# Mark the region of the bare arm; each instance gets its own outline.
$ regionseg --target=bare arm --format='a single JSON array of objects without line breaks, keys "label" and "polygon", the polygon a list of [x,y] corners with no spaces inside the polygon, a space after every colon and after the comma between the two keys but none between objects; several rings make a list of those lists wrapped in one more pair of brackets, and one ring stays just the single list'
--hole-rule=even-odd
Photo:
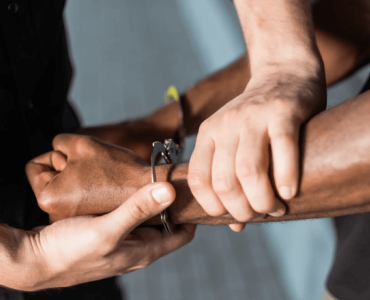
[{"label": "bare arm", "polygon": [[155,228],[135,229],[141,223],[151,217],[156,215],[173,202],[175,195],[173,187],[167,183],[156,183],[147,185],[135,193],[121,206],[110,213],[100,217],[90,216],[84,216],[66,219],[49,226],[41,226],[28,231],[13,228],[0,223],[0,285],[16,290],[29,291],[70,286],[128,273],[148,265],[158,258],[175,250],[189,242],[194,237],[195,225],[183,225],[176,234],[170,236]]},{"label": "bare arm", "polygon": [[[285,203],[288,208],[286,215],[277,218],[268,216],[264,220],[251,221],[255,222],[283,221],[324,217],[329,217],[370,211],[370,127],[367,119],[370,114],[370,91],[321,113],[308,122],[304,127],[302,131],[301,147],[302,151],[302,164],[300,190],[294,200]],[[176,189],[177,195],[176,201],[170,208],[171,218],[177,223],[228,224],[237,222],[232,217],[220,217],[216,218],[208,216],[196,201],[188,188],[186,179],[188,168],[187,164],[172,167],[164,165],[159,168],[162,180],[169,178]]]},{"label": "bare arm", "polygon": [[20,290],[32,290],[36,278],[34,274],[42,270],[42,265],[37,263],[40,262],[35,254],[32,250],[32,246],[30,242],[29,235],[24,231],[10,227],[5,224],[0,224],[0,263],[1,267],[0,276],[0,285],[10,288]]},{"label": "bare arm", "polygon": [[[244,89],[245,85],[244,80],[249,76],[249,63],[245,54],[243,57],[225,69],[209,77],[190,88],[187,93],[188,103],[188,118],[186,122],[188,132],[196,131],[204,117],[211,114],[226,102]],[[344,37],[349,35],[342,33],[347,30],[342,27],[327,27],[320,25],[316,30],[316,38],[318,46],[323,57],[327,75],[327,83],[330,84],[344,77],[354,70],[368,55],[368,48],[366,42],[366,35],[361,39],[349,39]],[[81,206],[81,208],[73,213],[82,214],[89,213],[104,213],[116,207],[126,196],[124,195],[120,198],[113,199],[109,202],[102,203],[97,198],[90,203],[91,207]],[[175,107],[170,105],[154,113],[149,119],[152,120],[162,121],[154,124],[160,124],[169,129],[171,126],[176,127]],[[143,132],[149,133],[145,140],[138,145],[145,149],[146,153],[150,153],[150,143],[153,139],[154,135],[149,134],[153,131],[157,132],[153,122],[152,126],[143,127]],[[367,23],[364,17],[368,11],[364,6],[366,2],[356,1],[357,5],[352,13],[358,15],[363,25]],[[323,21],[327,15],[325,10],[322,6],[314,9],[314,19],[317,24]],[[304,191],[304,187],[304,180],[297,199],[290,205],[294,205],[300,201]],[[41,199],[41,204],[47,211],[54,206],[50,201],[46,203]],[[168,120],[172,120],[172,125],[167,127],[163,120],[164,115],[169,116]],[[159,137],[155,135],[155,139],[162,140],[170,136],[168,132]],[[189,195],[189,190],[184,189],[184,194],[187,199],[193,199]],[[180,207],[187,207],[187,213],[191,213],[191,207],[196,207],[198,206],[184,205]],[[329,14],[330,18],[334,22],[338,15],[333,16]],[[55,201],[58,207],[58,197],[55,197]],[[289,206],[289,213],[295,212]],[[117,132],[122,131],[122,128],[117,127]],[[140,133],[129,137],[141,136]],[[89,134],[95,135],[94,132],[86,132]],[[188,220],[194,220],[194,217],[189,217]],[[347,1],[339,1],[339,5]],[[131,138],[126,141],[130,144]],[[188,169],[184,169],[184,175]],[[63,203],[68,201],[64,198]],[[315,213],[316,217],[321,214]],[[100,138],[103,136],[95,134]],[[352,27],[352,32],[356,29]],[[360,120],[355,118],[355,122]],[[199,216],[204,217],[204,213]],[[107,142],[111,141],[108,137]],[[174,220],[178,219],[175,215]],[[326,1],[330,5],[330,1]],[[340,15],[345,13],[342,11]],[[177,184],[181,186],[179,181]],[[287,218],[293,217],[285,216]],[[65,212],[62,213],[66,216]]]},{"label": "bare arm", "polygon": [[336,0],[338,1],[329,0],[317,1],[319,2],[313,8],[313,18],[315,26],[315,34],[317,43],[324,62],[327,81],[327,85],[334,83],[348,75],[370,57],[370,2],[366,0]]},{"label": "bare arm", "polygon": [[[300,145],[301,155],[300,189],[293,201],[285,202],[287,213],[281,217],[268,217],[258,222],[292,220],[343,215],[370,211],[370,128],[368,120],[370,113],[370,91],[369,91],[321,113],[313,118],[302,128]],[[78,215],[107,213],[115,209],[140,187],[150,182],[150,169],[147,164],[132,152],[122,148],[113,146],[85,136],[63,134],[54,138],[54,148],[60,152],[52,152],[35,159],[28,164],[28,177],[36,195],[40,207],[57,220]],[[227,224],[237,223],[235,219],[223,216],[211,218],[200,206],[189,189],[187,181],[188,163],[179,165],[163,165],[156,168],[158,180],[171,182],[175,188],[177,196],[175,201],[169,209],[172,220],[176,223]],[[161,224],[158,216],[147,224]]]},{"label": "bare arm", "polygon": [[[316,43],[324,63],[327,86],[332,85],[350,74],[364,61],[370,57],[370,18],[370,4],[367,0],[355,1],[350,0],[332,1],[321,1],[313,8],[314,30]],[[243,92],[251,77],[250,64],[247,52],[237,60],[228,66],[191,86],[185,94],[185,117],[186,133],[191,134],[198,132],[201,123],[231,100]],[[173,103],[154,112],[149,118],[151,123],[166,126],[168,133],[172,132],[177,125],[176,103]],[[345,8],[351,1],[351,16],[356,16],[357,26],[353,26],[353,17],[349,18]],[[169,120],[168,125],[163,120]],[[167,137],[172,135],[166,135],[163,139]]]},{"label": "bare arm", "polygon": [[[350,74],[365,61],[370,58],[370,25],[368,21],[370,17],[370,5],[368,0],[340,0],[336,1],[326,0],[318,2],[313,8],[314,31],[316,43],[324,63],[327,86],[332,85]],[[183,96],[185,116],[185,125],[187,134],[192,134],[197,132],[201,123],[234,98],[242,93],[251,77],[250,64],[247,52],[237,60],[228,66],[191,86]],[[160,140],[173,136],[178,125],[176,104],[174,103],[157,110],[149,116],[135,121],[130,121],[124,124],[119,124],[79,129],[77,133],[91,135],[108,142],[131,149],[141,155],[145,160],[149,159],[151,148],[151,141]]]}]

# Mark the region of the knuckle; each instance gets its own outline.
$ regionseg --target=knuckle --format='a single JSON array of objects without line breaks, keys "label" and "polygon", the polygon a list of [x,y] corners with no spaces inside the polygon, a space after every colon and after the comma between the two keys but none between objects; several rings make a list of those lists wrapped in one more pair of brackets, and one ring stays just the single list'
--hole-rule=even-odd
[{"label": "knuckle", "polygon": [[297,113],[297,109],[293,103],[292,101],[284,99],[275,99],[272,106],[270,106],[271,110],[271,112],[274,117],[273,119],[278,127],[287,127],[286,125],[292,126],[300,122],[300,115],[301,114]]},{"label": "knuckle", "polygon": [[261,213],[268,213],[274,210],[275,204],[273,200],[265,200],[263,201],[256,201],[258,202],[254,203],[253,208],[256,212]]},{"label": "knuckle", "polygon": [[234,191],[236,186],[234,180],[231,179],[224,176],[216,176],[218,177],[214,177],[212,184],[215,192],[220,195],[228,194]]},{"label": "knuckle", "polygon": [[230,126],[233,122],[235,120],[236,112],[234,109],[229,109],[222,114],[221,119],[221,125],[224,126]]},{"label": "knuckle", "polygon": [[48,213],[49,214],[54,214],[56,213],[54,207],[55,206],[54,199],[50,194],[44,191],[39,194],[37,198],[38,206],[39,204],[40,209]]},{"label": "knuckle", "polygon": [[27,163],[25,167],[25,170],[27,174],[32,168],[33,164],[33,163],[34,162],[31,161],[27,162]]},{"label": "knuckle", "polygon": [[206,120],[202,122],[200,126],[198,131],[198,135],[202,136],[207,134],[209,131],[211,127],[210,124],[211,123],[207,120]]},{"label": "knuckle", "polygon": [[151,216],[151,212],[149,202],[145,197],[140,197],[136,199],[135,200],[135,201],[130,202],[129,209],[130,214],[136,219],[139,220],[141,220],[149,218]]},{"label": "knuckle", "polygon": [[238,161],[236,167],[236,173],[238,178],[241,179],[247,179],[255,177],[257,177],[260,172],[260,168],[256,165],[251,163],[249,159],[242,159]]},{"label": "knuckle", "polygon": [[59,199],[53,194],[48,191],[41,191],[37,196],[37,200],[39,208],[51,216],[58,216],[59,219],[62,219],[74,216],[73,207],[67,202],[69,201],[62,201]]},{"label": "knuckle", "polygon": [[226,211],[223,207],[215,206],[210,206],[210,205],[206,207],[203,207],[207,214],[211,216],[216,217],[224,215]]},{"label": "knuckle", "polygon": [[75,141],[75,148],[77,153],[82,154],[86,154],[91,147],[92,142],[92,138],[88,136],[78,136]]},{"label": "knuckle", "polygon": [[254,219],[255,215],[255,212],[252,210],[250,210],[246,212],[241,216],[236,219],[240,222],[245,223],[246,223]]},{"label": "knuckle", "polygon": [[205,175],[201,172],[197,170],[192,170],[194,171],[190,171],[188,175],[188,184],[191,190],[199,190],[207,186],[207,179]]},{"label": "knuckle", "polygon": [[246,106],[245,114],[246,116],[251,117],[256,115],[259,113],[262,106],[263,101],[258,99],[251,99],[253,100],[249,100],[247,105]]},{"label": "knuckle", "polygon": [[285,130],[283,129],[274,129],[271,134],[271,137],[276,140],[277,139],[282,140],[286,140],[291,139],[291,135]]},{"label": "knuckle", "polygon": [[288,114],[292,111],[293,107],[292,103],[289,99],[283,98],[278,97],[273,100],[273,106],[275,111],[279,113],[288,113]]},{"label": "knuckle", "polygon": [[281,122],[277,122],[277,123],[272,125],[269,129],[269,134],[272,139],[294,139],[295,135],[295,128],[297,127],[290,124],[289,123],[289,127],[287,124]]},{"label": "knuckle", "polygon": [[53,137],[52,144],[54,144],[60,139],[58,138],[62,138],[60,137],[64,135],[62,132],[61,134],[57,134],[54,138]]},{"label": "knuckle", "polygon": [[291,166],[277,167],[274,170],[274,175],[276,188],[279,188],[283,186],[288,186],[295,185],[298,180],[298,175],[299,169],[297,165],[294,166],[290,165]]}]

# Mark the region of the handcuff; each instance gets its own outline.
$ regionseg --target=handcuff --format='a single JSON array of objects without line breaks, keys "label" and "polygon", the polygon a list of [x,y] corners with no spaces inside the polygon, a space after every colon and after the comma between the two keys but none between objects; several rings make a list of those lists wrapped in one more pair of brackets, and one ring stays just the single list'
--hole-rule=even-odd
[{"label": "handcuff", "polygon": [[[157,141],[153,143],[153,147],[151,157],[151,173],[152,183],[156,182],[155,162],[158,154],[162,154],[161,155],[167,164],[174,163],[180,163],[182,160],[182,152],[183,150],[185,133],[183,119],[183,112],[182,108],[181,99],[175,87],[174,86],[170,86],[165,95],[165,101],[167,105],[175,100],[178,104],[178,109],[179,123],[177,135],[178,143],[177,143],[172,139],[167,139],[162,143]],[[167,210],[160,213],[161,220],[167,232],[172,233],[174,232],[173,225],[168,216]]]}]

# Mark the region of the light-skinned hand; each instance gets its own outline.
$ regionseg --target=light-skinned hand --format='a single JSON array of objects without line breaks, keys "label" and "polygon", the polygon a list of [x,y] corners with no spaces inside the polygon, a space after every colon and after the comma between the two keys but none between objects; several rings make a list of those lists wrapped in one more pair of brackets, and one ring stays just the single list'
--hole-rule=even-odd
[{"label": "light-skinned hand", "polygon": [[[228,213],[240,222],[247,222],[253,219],[262,217],[266,214],[273,216],[281,216],[287,211],[281,199],[289,201],[297,194],[299,177],[299,153],[298,142],[301,125],[314,115],[325,108],[326,98],[326,89],[324,77],[295,73],[282,68],[254,74],[243,93],[231,101],[202,123],[198,135],[195,148],[190,160],[188,182],[193,194],[205,211],[212,216],[219,216]],[[244,225],[232,224],[231,228],[236,231],[242,230]],[[271,166],[275,182],[270,182],[268,174]],[[272,155],[272,166],[270,161]]]}]

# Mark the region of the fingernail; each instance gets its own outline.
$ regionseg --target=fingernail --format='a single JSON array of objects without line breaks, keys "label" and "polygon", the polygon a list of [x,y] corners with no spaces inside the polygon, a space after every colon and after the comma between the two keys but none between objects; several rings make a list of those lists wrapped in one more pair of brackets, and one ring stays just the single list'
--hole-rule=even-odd
[{"label": "fingernail", "polygon": [[164,205],[170,202],[171,200],[170,195],[167,189],[163,187],[156,187],[158,188],[154,188],[151,192],[152,196],[156,202],[162,205]]},{"label": "fingernail", "polygon": [[285,199],[291,199],[293,195],[292,194],[292,189],[289,187],[285,186],[281,186],[279,189],[279,193],[282,198]]},{"label": "fingernail", "polygon": [[280,209],[275,212],[274,212],[268,214],[274,217],[280,217],[284,215],[285,213],[285,208],[282,208]]}]

